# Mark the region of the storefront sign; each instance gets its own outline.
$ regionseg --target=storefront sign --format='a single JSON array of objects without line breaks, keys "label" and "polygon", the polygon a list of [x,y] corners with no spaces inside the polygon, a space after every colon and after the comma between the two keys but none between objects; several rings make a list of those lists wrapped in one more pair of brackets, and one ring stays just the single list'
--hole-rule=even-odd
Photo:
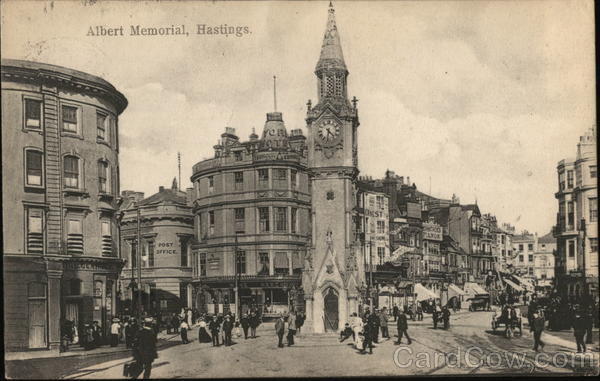
[{"label": "storefront sign", "polygon": [[425,240],[429,240],[442,241],[443,237],[442,231],[442,227],[440,225],[427,223],[423,223],[423,230],[422,232],[424,241]]},{"label": "storefront sign", "polygon": [[115,263],[91,262],[64,262],[64,266],[66,270],[99,270],[118,271],[119,266]]},{"label": "storefront sign", "polygon": [[178,254],[178,250],[176,248],[175,244],[172,242],[157,242],[157,248],[155,253],[158,255],[159,254]]}]

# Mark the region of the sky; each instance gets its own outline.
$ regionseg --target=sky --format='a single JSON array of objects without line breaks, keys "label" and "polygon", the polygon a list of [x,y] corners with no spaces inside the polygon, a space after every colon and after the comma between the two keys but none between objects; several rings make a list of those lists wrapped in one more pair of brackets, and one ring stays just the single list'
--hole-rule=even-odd
[{"label": "sky", "polygon": [[[334,1],[337,23],[349,75],[349,95],[359,98],[359,167],[361,175],[382,178],[387,168],[407,177],[422,191],[444,199],[456,194],[462,203],[477,203],[482,211],[497,215],[499,221],[542,234],[549,232],[556,219],[557,161],[575,156],[579,136],[596,123],[595,96],[593,2],[582,0],[548,1]],[[121,188],[142,191],[149,197],[162,185],[169,186],[177,173],[177,151],[182,154],[182,187],[189,187],[192,165],[214,155],[213,146],[228,125],[245,141],[254,127],[260,136],[268,113],[274,109],[272,76],[277,75],[277,111],[282,111],[287,129],[300,128],[305,132],[306,101],[317,99],[315,70],[327,18],[328,1],[288,2],[92,1],[6,1],[2,2],[2,57],[37,61],[69,67],[105,78],[127,97],[130,104],[120,117],[120,148]],[[130,26],[165,27],[184,25],[188,36],[129,36]],[[197,34],[198,25],[247,27],[250,33],[239,36]],[[125,36],[87,36],[90,27],[123,27]]]}]

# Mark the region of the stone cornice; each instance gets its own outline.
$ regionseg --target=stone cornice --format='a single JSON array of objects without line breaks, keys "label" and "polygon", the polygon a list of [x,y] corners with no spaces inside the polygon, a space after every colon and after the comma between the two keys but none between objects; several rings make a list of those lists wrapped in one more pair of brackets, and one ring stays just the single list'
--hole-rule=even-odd
[{"label": "stone cornice", "polygon": [[13,81],[21,81],[33,83],[41,83],[58,85],[73,89],[78,92],[106,98],[114,104],[118,114],[122,113],[127,106],[128,102],[124,95],[115,89],[115,87],[105,80],[99,77],[75,70],[59,66],[29,61],[6,59],[1,60],[1,72],[2,80]]}]

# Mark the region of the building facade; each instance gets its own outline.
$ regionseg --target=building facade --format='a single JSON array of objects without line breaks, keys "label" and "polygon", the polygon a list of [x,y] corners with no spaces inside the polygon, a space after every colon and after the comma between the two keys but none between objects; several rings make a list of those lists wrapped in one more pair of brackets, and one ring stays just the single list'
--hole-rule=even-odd
[{"label": "building facade", "polygon": [[577,154],[575,160],[561,160],[557,165],[558,181],[558,192],[554,195],[558,201],[558,208],[557,221],[554,232],[557,242],[556,267],[556,290],[565,297],[578,298],[589,295],[593,298],[598,298],[598,227],[597,188],[597,167],[596,126],[592,126],[581,138],[577,146]]},{"label": "building facade", "polygon": [[109,323],[116,309],[117,281],[122,265],[119,249],[118,228],[116,219],[119,199],[119,130],[118,117],[127,106],[127,99],[109,83],[98,77],[63,67],[26,61],[2,60],[2,134],[4,301],[5,348],[9,350],[52,349],[59,347],[61,319],[68,319],[81,329],[84,323],[100,322],[104,334],[108,334]]},{"label": "building facade", "polygon": [[121,242],[122,254],[125,264],[120,276],[121,298],[120,309],[124,315],[136,315],[139,282],[138,277],[138,266],[140,271],[141,285],[141,314],[164,315],[179,312],[182,307],[192,307],[193,288],[192,283],[192,273],[191,246],[194,242],[194,219],[188,193],[180,191],[175,180],[170,190],[159,186],[159,192],[147,198],[130,191],[123,191],[124,201],[120,211]]},{"label": "building facade", "polygon": [[534,276],[536,289],[540,289],[540,291],[550,291],[554,285],[555,263],[555,258],[557,246],[556,241],[552,233],[550,233],[538,238],[537,250],[534,254]]},{"label": "building facade", "polygon": [[233,128],[227,128],[215,150],[215,157],[198,163],[193,167],[193,207],[196,242],[193,247],[193,262],[194,306],[203,312],[218,313],[236,310],[236,300],[240,300],[238,311],[244,312],[255,306],[263,315],[272,316],[292,308],[303,309],[301,277],[310,233],[310,185],[307,170],[307,156],[305,138],[300,130],[292,130],[289,136],[280,112],[267,113],[267,118],[261,138],[253,132],[248,141],[240,142]]}]

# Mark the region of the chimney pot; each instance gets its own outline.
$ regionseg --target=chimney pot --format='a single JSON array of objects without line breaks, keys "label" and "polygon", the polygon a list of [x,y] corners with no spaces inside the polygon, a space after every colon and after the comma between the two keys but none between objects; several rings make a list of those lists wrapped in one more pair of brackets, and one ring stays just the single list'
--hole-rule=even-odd
[{"label": "chimney pot", "polygon": [[163,192],[164,190],[164,186],[159,186],[159,192]]}]

